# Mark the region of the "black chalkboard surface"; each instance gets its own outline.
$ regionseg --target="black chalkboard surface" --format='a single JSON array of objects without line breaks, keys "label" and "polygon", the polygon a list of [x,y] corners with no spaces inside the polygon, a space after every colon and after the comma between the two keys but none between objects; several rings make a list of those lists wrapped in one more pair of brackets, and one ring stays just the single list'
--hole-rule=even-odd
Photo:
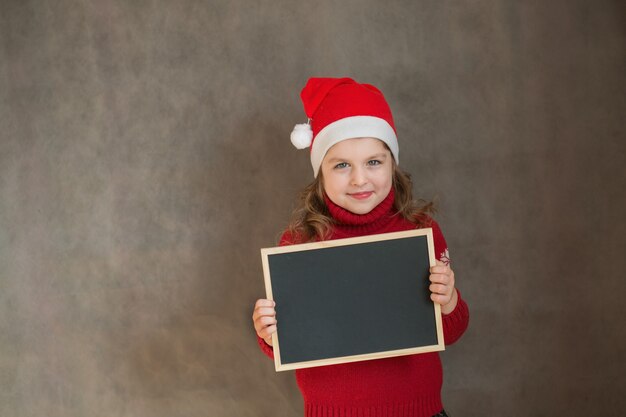
[{"label": "black chalkboard surface", "polygon": [[431,228],[353,238],[261,249],[267,298],[276,301],[278,330],[273,336],[275,366],[277,371],[444,350],[440,306],[430,301],[429,280],[429,269],[435,262]]}]

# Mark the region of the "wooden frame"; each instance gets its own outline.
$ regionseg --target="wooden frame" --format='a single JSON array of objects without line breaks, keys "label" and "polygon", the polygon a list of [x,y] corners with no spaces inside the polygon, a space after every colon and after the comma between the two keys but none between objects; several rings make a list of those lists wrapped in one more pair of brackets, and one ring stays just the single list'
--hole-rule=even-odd
[{"label": "wooden frame", "polygon": [[[360,237],[261,249],[264,276],[267,298],[276,301],[278,329],[272,338],[276,371],[280,371],[445,350],[440,305],[431,301],[428,281],[429,269],[435,262],[432,229],[428,228]],[[367,328],[370,323],[377,328]]]}]

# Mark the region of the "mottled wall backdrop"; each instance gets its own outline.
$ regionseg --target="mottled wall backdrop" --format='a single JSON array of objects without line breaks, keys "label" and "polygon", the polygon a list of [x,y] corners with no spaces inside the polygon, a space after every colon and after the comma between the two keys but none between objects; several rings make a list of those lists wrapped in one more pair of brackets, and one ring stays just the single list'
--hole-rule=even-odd
[{"label": "mottled wall backdrop", "polygon": [[0,2],[0,416],[71,416],[300,416],[301,400],[292,373],[278,373],[257,348],[250,318],[254,300],[264,295],[259,247],[272,246],[286,223],[297,192],[312,178],[307,152],[294,150],[287,138],[294,124],[306,121],[297,95],[310,75],[350,76],[384,90],[395,114],[401,145],[401,164],[414,175],[416,194],[439,202],[439,220],[448,239],[459,286],[471,307],[471,326],[463,340],[442,354],[445,365],[444,401],[453,416],[618,416],[626,409],[625,240],[626,139],[625,132],[626,16],[623,2],[613,1],[327,1],[7,1]]}]

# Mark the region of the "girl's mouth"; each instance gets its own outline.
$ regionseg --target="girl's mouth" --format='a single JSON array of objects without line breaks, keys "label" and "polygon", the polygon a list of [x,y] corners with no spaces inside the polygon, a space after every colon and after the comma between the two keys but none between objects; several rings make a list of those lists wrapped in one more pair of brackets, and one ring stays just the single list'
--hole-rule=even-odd
[{"label": "girl's mouth", "polygon": [[349,196],[358,200],[363,200],[368,198],[374,193],[371,191],[366,191],[368,192],[349,193]]}]

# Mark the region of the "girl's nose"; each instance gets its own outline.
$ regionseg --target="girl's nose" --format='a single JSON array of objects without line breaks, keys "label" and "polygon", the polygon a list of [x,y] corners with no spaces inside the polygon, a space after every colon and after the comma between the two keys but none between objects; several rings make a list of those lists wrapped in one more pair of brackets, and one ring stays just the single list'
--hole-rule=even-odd
[{"label": "girl's nose", "polygon": [[360,187],[366,184],[367,182],[367,178],[363,169],[357,167],[352,170],[351,183],[354,186]]}]

